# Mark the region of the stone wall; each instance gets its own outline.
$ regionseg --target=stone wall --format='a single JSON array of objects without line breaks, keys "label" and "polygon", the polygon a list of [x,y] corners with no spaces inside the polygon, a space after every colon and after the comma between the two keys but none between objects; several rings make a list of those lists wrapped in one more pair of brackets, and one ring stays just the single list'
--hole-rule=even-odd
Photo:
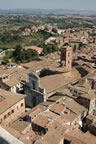
[{"label": "stone wall", "polygon": [[8,109],[0,115],[0,123],[6,125],[10,124],[12,122],[22,115],[23,114],[25,113],[25,103],[23,98],[22,100],[17,103]]},{"label": "stone wall", "polygon": [[24,88],[26,97],[25,98],[25,105],[32,108],[33,107],[39,104],[44,101],[44,94],[41,93],[33,89],[31,89],[27,87]]}]

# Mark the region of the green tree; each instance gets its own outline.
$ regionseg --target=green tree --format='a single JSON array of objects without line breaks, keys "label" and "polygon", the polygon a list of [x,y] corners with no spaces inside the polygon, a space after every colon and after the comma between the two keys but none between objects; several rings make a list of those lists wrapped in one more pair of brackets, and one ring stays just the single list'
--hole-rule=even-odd
[{"label": "green tree", "polygon": [[22,55],[21,54],[23,50],[22,46],[21,45],[17,45],[14,52],[13,53],[14,58],[16,56]]},{"label": "green tree", "polygon": [[5,57],[4,55],[3,60],[5,63],[9,63],[9,59],[13,58],[12,57],[12,51],[7,51]]},{"label": "green tree", "polygon": [[57,33],[57,29],[55,28],[54,28],[51,30],[55,33]]},{"label": "green tree", "polygon": [[31,61],[34,57],[38,57],[38,53],[36,51],[28,50],[23,49],[21,45],[17,45],[15,51],[13,53],[13,61],[15,61],[17,63],[25,63]]}]

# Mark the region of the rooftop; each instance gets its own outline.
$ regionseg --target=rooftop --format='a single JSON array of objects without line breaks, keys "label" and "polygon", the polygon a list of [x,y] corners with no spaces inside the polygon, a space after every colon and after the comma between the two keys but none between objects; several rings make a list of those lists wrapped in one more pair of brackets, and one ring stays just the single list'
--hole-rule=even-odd
[{"label": "rooftop", "polygon": [[74,130],[74,131],[67,133],[69,135],[80,140],[82,140],[82,142],[84,142],[86,144],[95,144],[96,142],[96,137],[90,133],[88,132],[84,133],[79,130]]},{"label": "rooftop", "polygon": [[58,89],[59,89],[69,83],[77,79],[77,77],[80,78],[80,74],[79,76],[78,73],[75,69],[71,69],[73,70],[68,74],[69,73],[62,73],[48,76],[40,78],[40,88],[45,88],[47,94],[51,94],[50,93],[57,90]]},{"label": "rooftop", "polygon": [[40,114],[35,118],[33,119],[32,123],[33,123],[42,127],[47,128],[50,124],[50,122],[54,119],[58,117],[59,116],[49,111],[46,111]]},{"label": "rooftop", "polygon": [[54,95],[50,97],[49,97],[47,101],[54,102],[58,101],[58,100],[62,99],[63,96],[59,94],[57,95],[58,94]]},{"label": "rooftop", "polygon": [[14,144],[12,143],[17,144],[25,144],[19,140],[15,137],[13,136],[7,131],[1,127],[0,128],[0,142],[1,144],[2,140],[4,140],[3,143],[7,143]]},{"label": "rooftop", "polygon": [[55,129],[53,128],[51,128],[43,138],[44,139],[40,139],[35,143],[38,144],[56,144],[61,143],[59,142],[63,139],[63,135]]},{"label": "rooftop", "polygon": [[22,131],[26,129],[29,125],[30,125],[32,124],[26,121],[21,120],[23,119],[18,119],[18,120],[14,122],[11,124],[11,128],[12,128],[22,133]]},{"label": "rooftop", "polygon": [[43,50],[44,49],[36,46],[27,46],[26,48],[25,46],[25,50],[34,50],[38,52],[40,54]]},{"label": "rooftop", "polygon": [[63,111],[67,108],[62,104],[55,103],[51,106],[50,107],[49,109],[53,112],[58,113],[56,114],[61,114],[65,112]]},{"label": "rooftop", "polygon": [[79,114],[83,111],[87,111],[87,109],[72,99],[70,98],[71,99],[67,99],[63,102],[66,107],[76,114]]},{"label": "rooftop", "polygon": [[44,115],[40,114],[39,116],[35,118],[32,122],[33,123],[41,127],[47,128],[49,121],[48,122],[48,117]]},{"label": "rooftop", "polygon": [[67,139],[70,143],[71,144],[86,144],[86,143],[82,141],[82,138],[81,140],[79,139],[69,135],[65,134],[64,137],[66,141]]}]

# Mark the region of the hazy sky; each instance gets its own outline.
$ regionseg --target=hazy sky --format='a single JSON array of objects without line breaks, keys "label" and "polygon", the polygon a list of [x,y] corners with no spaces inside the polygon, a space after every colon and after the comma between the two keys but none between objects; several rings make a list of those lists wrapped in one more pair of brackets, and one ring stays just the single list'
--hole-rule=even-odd
[{"label": "hazy sky", "polygon": [[18,9],[23,8],[21,9],[26,8],[33,8],[31,9],[35,8],[44,9],[42,8],[47,9],[61,9],[59,8],[66,9],[81,10],[96,10],[96,0],[0,0],[0,9]]}]

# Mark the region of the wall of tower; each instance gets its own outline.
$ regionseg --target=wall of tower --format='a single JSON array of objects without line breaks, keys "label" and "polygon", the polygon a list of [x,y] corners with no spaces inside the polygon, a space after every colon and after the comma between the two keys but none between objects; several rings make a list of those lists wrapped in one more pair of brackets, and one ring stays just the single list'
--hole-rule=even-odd
[{"label": "wall of tower", "polygon": [[71,50],[67,50],[66,53],[66,68],[71,69],[72,67],[72,50],[70,49]]},{"label": "wall of tower", "polygon": [[72,66],[72,48],[68,46],[69,47],[65,47],[61,49],[61,66],[65,67],[69,70],[71,70]]}]

